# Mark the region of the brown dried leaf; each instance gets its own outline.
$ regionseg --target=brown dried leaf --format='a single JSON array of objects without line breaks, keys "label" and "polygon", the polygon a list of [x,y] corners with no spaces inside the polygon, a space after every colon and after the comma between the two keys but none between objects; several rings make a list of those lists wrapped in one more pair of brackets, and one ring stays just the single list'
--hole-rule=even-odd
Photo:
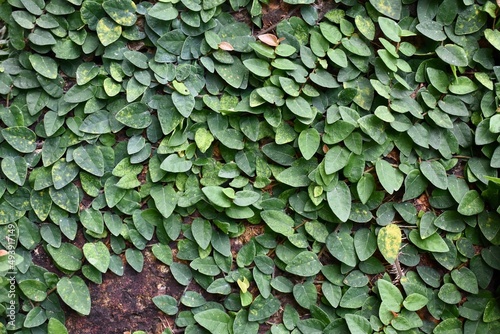
[{"label": "brown dried leaf", "polygon": [[218,45],[219,49],[226,51],[233,51],[234,49],[232,45],[230,43],[226,42],[222,41],[224,42],[219,43]]},{"label": "brown dried leaf", "polygon": [[272,34],[264,34],[258,36],[259,40],[266,44],[270,46],[278,46],[280,42],[280,39],[276,38],[278,37]]}]

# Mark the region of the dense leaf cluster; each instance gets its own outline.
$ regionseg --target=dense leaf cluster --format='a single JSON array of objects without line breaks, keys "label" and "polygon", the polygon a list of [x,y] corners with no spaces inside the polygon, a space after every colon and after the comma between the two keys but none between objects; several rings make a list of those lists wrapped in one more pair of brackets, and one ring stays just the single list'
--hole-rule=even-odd
[{"label": "dense leaf cluster", "polygon": [[[166,314],[175,317],[175,330],[184,329],[185,333],[340,333],[500,333],[500,307],[493,273],[500,269],[500,124],[499,3],[491,0],[340,0],[330,1],[290,0],[282,2],[250,0],[165,0],[154,2],[123,0],[4,0],[0,2],[1,31],[0,54],[0,223],[2,252],[0,258],[0,333],[67,333],[61,302],[84,316],[92,311],[88,284],[101,284],[103,272],[123,275],[125,263],[140,273],[144,263],[144,252],[148,248],[186,290],[179,300],[169,295],[158,295],[151,301]],[[58,270],[57,274],[32,263],[41,246]],[[16,272],[16,296],[9,295],[11,272]],[[16,321],[8,323],[10,301],[15,301]],[[272,10],[283,12],[285,16],[272,20]],[[207,295],[220,296],[219,302],[207,301]],[[192,290],[196,284],[207,294]],[[82,235],[83,247],[74,243]]]}]

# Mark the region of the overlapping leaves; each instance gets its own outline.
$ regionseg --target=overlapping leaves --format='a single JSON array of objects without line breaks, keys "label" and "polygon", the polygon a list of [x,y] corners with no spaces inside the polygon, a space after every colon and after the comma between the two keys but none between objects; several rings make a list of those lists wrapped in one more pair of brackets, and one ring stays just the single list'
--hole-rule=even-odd
[{"label": "overlapping leaves", "polygon": [[[499,219],[500,210],[498,86],[500,71],[493,54],[500,49],[497,18],[499,5],[491,1],[370,1],[365,4],[347,2],[284,1],[285,19],[267,30],[269,12],[275,7],[259,1],[188,0],[151,3],[125,0],[85,1],[8,1],[0,6],[8,34],[1,50],[0,228],[18,230],[16,261],[23,321],[8,330],[29,329],[64,334],[64,313],[53,303],[53,291],[76,312],[89,315],[91,300],[81,275],[94,284],[102,282],[102,274],[109,271],[122,276],[124,260],[137,272],[142,271],[147,247],[180,284],[188,287],[182,296],[155,296],[152,302],[187,332],[257,333],[275,315],[283,322],[269,325],[271,332],[348,332],[357,333],[415,331],[432,332],[497,331],[500,317],[492,283],[493,270],[500,270]],[[59,271],[57,275],[32,264],[33,250],[42,245]],[[222,297],[214,303],[189,288],[193,280],[210,294]],[[230,10],[248,14],[252,27],[231,17]],[[296,304],[283,306],[279,294],[289,294]],[[71,243],[79,233],[86,237],[82,248]],[[0,256],[0,272],[7,272],[6,256]],[[6,289],[8,283],[3,274],[0,289]]]}]

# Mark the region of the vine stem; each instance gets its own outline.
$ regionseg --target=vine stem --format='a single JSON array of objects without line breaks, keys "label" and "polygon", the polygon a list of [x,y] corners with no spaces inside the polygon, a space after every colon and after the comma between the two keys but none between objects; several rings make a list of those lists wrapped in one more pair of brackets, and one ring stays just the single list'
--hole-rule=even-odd
[{"label": "vine stem", "polygon": [[279,23],[283,22],[282,21],[287,19],[291,17],[300,7],[297,7],[292,10],[284,17],[279,21],[273,24],[267,28],[259,31],[257,34],[257,35],[261,35],[269,32],[275,29]]}]

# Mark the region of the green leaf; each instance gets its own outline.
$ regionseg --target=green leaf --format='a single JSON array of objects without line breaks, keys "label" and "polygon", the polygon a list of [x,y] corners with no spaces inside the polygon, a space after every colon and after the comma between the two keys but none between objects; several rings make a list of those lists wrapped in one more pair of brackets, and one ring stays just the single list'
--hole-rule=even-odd
[{"label": "green leaf", "polygon": [[425,239],[421,238],[417,230],[412,230],[409,235],[409,238],[412,243],[419,248],[425,250],[432,252],[440,253],[444,253],[450,251],[447,245],[444,241],[439,235],[440,234],[435,233]]},{"label": "green leaf", "polygon": [[239,59],[240,58],[233,57],[233,64],[217,64],[215,67],[216,72],[220,75],[225,82],[234,88],[238,88],[244,84],[249,72],[248,70]]},{"label": "green leaf", "polygon": [[295,224],[292,218],[281,211],[275,210],[267,210],[261,212],[261,216],[269,228],[275,232],[281,234],[285,236],[289,236],[294,234],[294,230],[293,228]]},{"label": "green leaf", "polygon": [[441,287],[438,294],[439,299],[446,303],[451,305],[453,304],[457,304],[461,299],[461,294],[457,289],[457,288],[454,284],[450,283],[446,283],[441,286]]},{"label": "green leaf", "polygon": [[[174,262],[170,265],[170,269],[173,276],[176,281],[180,284],[186,286],[191,282],[192,278],[192,274],[191,269],[187,266],[183,264]],[[177,304],[177,302],[174,303]]]},{"label": "green leaf", "polygon": [[90,295],[88,288],[85,283],[79,276],[74,276],[70,278],[66,277],[61,278],[57,284],[57,292],[58,294],[64,302],[66,304],[72,309],[83,315],[90,315],[91,304]]},{"label": "green leaf", "polygon": [[197,258],[195,259],[190,263],[190,267],[195,270],[202,274],[210,276],[216,276],[220,273],[220,269],[215,262],[213,257],[206,257],[204,258]]},{"label": "green leaf", "polygon": [[203,192],[210,202],[220,207],[227,208],[231,207],[232,200],[231,202],[231,200],[227,195],[224,188],[217,186],[207,186],[209,187],[204,187],[202,188],[202,192]]},{"label": "green leaf", "polygon": [[478,282],[476,276],[470,269],[466,267],[461,267],[463,268],[453,270],[451,273],[451,277],[454,283],[461,289],[472,294],[478,294]]},{"label": "green leaf", "polygon": [[9,156],[4,158],[1,162],[1,167],[2,171],[7,178],[11,181],[20,186],[23,186],[25,182],[27,174],[27,165],[26,161],[23,157],[19,156],[13,157]]},{"label": "green leaf", "polygon": [[458,66],[468,66],[468,61],[467,56],[465,50],[461,47],[457,45],[453,44],[445,44],[447,45],[436,47],[436,54],[445,62],[451,65]]},{"label": "green leaf", "polygon": [[77,84],[80,85],[84,85],[86,84],[96,77],[99,73],[99,68],[95,63],[91,62],[85,62],[78,66],[76,73]]},{"label": "green leaf", "polygon": [[469,78],[465,76],[462,76],[458,77],[450,83],[449,88],[450,92],[457,95],[465,95],[473,92],[477,90],[478,88],[475,82],[473,81]]},{"label": "green leaf", "polygon": [[394,224],[390,224],[381,228],[377,236],[377,243],[380,251],[386,260],[391,264],[395,262],[398,257],[401,244],[401,231],[398,225]]},{"label": "green leaf", "polygon": [[320,144],[321,139],[317,130],[313,128],[311,128],[301,132],[299,136],[299,148],[302,155],[304,159],[308,160],[312,158],[318,149]]},{"label": "green leaf", "polygon": [[401,306],[403,302],[403,296],[398,288],[390,282],[380,278],[377,282],[378,291],[384,305],[390,310],[394,312],[398,312],[401,310]]},{"label": "green leaf", "polygon": [[306,118],[310,118],[314,116],[314,113],[310,105],[303,97],[299,96],[297,97],[290,97],[286,99],[286,105],[292,113],[299,117]]},{"label": "green leaf", "polygon": [[373,332],[369,321],[364,317],[360,315],[354,314],[346,314],[345,317],[346,322],[348,327],[351,334],[369,334]]},{"label": "green leaf", "polygon": [[91,134],[105,134],[111,132],[110,124],[109,119],[109,113],[105,111],[98,111],[90,115],[85,118],[79,128],[80,131]]},{"label": "green leaf", "polygon": [[40,302],[46,299],[47,293],[48,288],[46,284],[38,280],[34,279],[25,279],[27,280],[20,281],[18,285],[22,292],[31,300],[36,302]]},{"label": "green leaf", "polygon": [[181,94],[177,92],[173,92],[172,95],[172,101],[174,105],[181,115],[187,118],[190,116],[194,108],[195,104],[195,100],[193,96],[191,95],[187,95]]},{"label": "green leaf", "polygon": [[151,116],[147,105],[141,102],[135,102],[125,106],[120,110],[118,112],[115,117],[121,123],[129,127],[136,129],[143,129],[147,127],[151,124]]},{"label": "green leaf", "polygon": [[323,296],[325,297],[332,307],[336,308],[339,304],[341,299],[342,293],[341,287],[339,286],[334,285],[331,283],[327,281],[326,281],[322,284],[322,288]]},{"label": "green leaf", "polygon": [[43,240],[47,242],[50,245],[57,248],[61,246],[61,231],[53,224],[45,224],[41,226],[40,230],[40,234]]},{"label": "green leaf", "polygon": [[317,291],[315,285],[311,282],[306,282],[303,284],[296,284],[293,288],[293,295],[298,304],[302,307],[306,309],[310,309],[314,305],[316,304],[317,300]]},{"label": "green leaf", "polygon": [[346,149],[339,145],[337,145],[328,150],[328,151],[324,157],[325,167],[325,174],[332,174],[340,170],[346,166],[348,162],[350,152]]},{"label": "green leaf", "polygon": [[46,313],[44,309],[43,310],[40,306],[36,306],[29,311],[25,318],[23,323],[24,327],[28,328],[37,327],[43,324],[47,319]]},{"label": "green leaf", "polygon": [[207,288],[207,292],[213,294],[229,295],[230,294],[232,289],[231,288],[230,284],[224,279],[222,278],[218,278],[220,279],[217,279],[213,282]]},{"label": "green leaf", "polygon": [[373,255],[377,248],[377,238],[373,232],[366,228],[359,229],[354,235],[354,244],[357,255],[360,261],[365,261]]},{"label": "green leaf", "polygon": [[500,308],[498,303],[495,299],[491,299],[486,306],[485,311],[483,317],[483,321],[490,323],[500,319]]},{"label": "green leaf", "polygon": [[49,79],[56,79],[58,75],[58,64],[54,59],[47,57],[42,56],[38,54],[31,54],[29,57],[30,62],[36,72],[45,77]]},{"label": "green leaf", "polygon": [[340,180],[336,185],[331,191],[327,192],[327,200],[330,207],[334,214],[343,222],[347,221],[351,213],[351,207],[352,203],[350,190],[346,183]]},{"label": "green leaf", "polygon": [[372,53],[372,51],[368,45],[360,38],[354,35],[350,37],[352,38],[345,38],[341,41],[343,46],[350,52],[356,55],[363,57],[369,57]]},{"label": "green leaf", "polygon": [[484,35],[487,40],[492,46],[498,50],[500,50],[500,31],[498,30],[494,30],[487,28],[489,29],[485,29],[484,34]]},{"label": "green leaf", "polygon": [[479,193],[475,190],[470,190],[465,193],[460,202],[457,211],[461,214],[465,216],[472,216],[483,212],[485,205]]},{"label": "green leaf", "polygon": [[317,274],[322,269],[322,265],[315,253],[309,251],[301,252],[290,261],[287,265],[285,269],[288,272],[299,276],[306,277],[313,276]]},{"label": "green leaf", "polygon": [[128,264],[137,272],[141,272],[143,268],[144,262],[144,257],[141,251],[137,249],[133,249],[129,248],[125,251],[125,257]]},{"label": "green leaf", "polygon": [[379,24],[382,31],[387,38],[394,42],[398,42],[402,41],[400,36],[402,32],[402,30],[398,24],[394,21],[390,19],[384,17],[380,17],[378,21]]},{"label": "green leaf", "polygon": [[317,221],[310,221],[305,223],[305,228],[306,232],[310,235],[317,241],[323,243],[325,243],[329,233],[328,232],[325,225]]},{"label": "green leaf", "polygon": [[244,309],[241,309],[236,315],[233,325],[233,333],[240,333],[257,334],[259,329],[259,324],[256,322],[252,322],[248,321],[248,310]]},{"label": "green leaf", "polygon": [[48,326],[47,328],[48,334],[68,334],[68,331],[64,324],[57,319],[55,318],[50,318],[48,322]]},{"label": "green leaf", "polygon": [[232,322],[231,317],[225,312],[219,309],[209,309],[198,313],[194,315],[194,318],[198,324],[206,329],[211,333],[216,334],[230,334],[232,327],[231,328]]},{"label": "green leaf", "polygon": [[281,303],[277,298],[272,295],[266,299],[260,295],[255,298],[249,309],[249,313],[248,320],[251,321],[259,321],[264,320],[270,317],[274,314],[280,309]]},{"label": "green leaf", "polygon": [[425,296],[418,293],[412,293],[407,296],[403,302],[403,305],[407,310],[412,311],[417,311],[421,309],[426,306],[429,301],[429,299]]},{"label": "green leaf", "polygon": [[167,245],[157,243],[153,245],[152,250],[153,253],[156,258],[162,262],[167,265],[171,265],[173,262],[173,256],[171,248]]},{"label": "green leaf", "polygon": [[168,295],[160,295],[152,298],[153,303],[157,306],[160,310],[168,315],[173,315],[177,314],[178,310],[177,301],[176,299]]},{"label": "green leaf", "polygon": [[150,189],[150,194],[154,201],[156,207],[161,214],[165,218],[169,218],[177,205],[178,197],[175,191],[172,186],[164,186],[156,185]]},{"label": "green leaf", "polygon": [[110,254],[107,248],[104,243],[99,241],[94,243],[86,243],[83,247],[83,251],[84,255],[88,262],[101,272],[104,273],[106,272],[109,266],[110,262]]},{"label": "green leaf", "polygon": [[403,197],[403,201],[415,198],[419,196],[427,189],[428,183],[419,170],[414,169],[408,173],[405,179],[404,183],[405,187],[405,191]]},{"label": "green leaf", "polygon": [[152,7],[148,9],[148,15],[159,20],[166,21],[170,21],[178,17],[178,11],[171,3],[157,2]]},{"label": "green leaf", "polygon": [[207,249],[210,243],[212,236],[212,227],[209,221],[199,218],[193,220],[191,225],[191,229],[193,236],[195,240],[202,249]]},{"label": "green leaf", "polygon": [[104,175],[104,157],[102,151],[97,146],[93,145],[87,145],[85,146],[80,146],[73,151],[73,157],[75,162],[79,167],[93,175],[100,177]]},{"label": "green leaf", "polygon": [[21,153],[29,153],[33,152],[36,148],[36,135],[33,131],[26,127],[22,126],[15,126],[2,129],[1,133],[5,140],[17,151]]},{"label": "green leaf", "polygon": [[440,189],[446,190],[448,187],[448,181],[446,171],[443,165],[436,161],[423,161],[420,165],[420,170],[425,177],[436,187]]},{"label": "green leaf", "polygon": [[437,41],[442,41],[446,40],[447,36],[443,30],[443,26],[442,24],[435,21],[427,20],[429,21],[420,22],[416,27],[417,30],[422,34],[432,40]]},{"label": "green leaf", "polygon": [[204,153],[210,148],[214,138],[210,131],[205,128],[200,128],[196,131],[195,136],[195,142],[199,150],[203,153]]},{"label": "green leaf", "polygon": [[177,154],[172,154],[168,156],[167,156],[160,166],[161,169],[172,173],[182,173],[186,172],[190,170],[192,166],[192,161],[188,160],[184,157],[181,157]]},{"label": "green leaf", "polygon": [[184,305],[188,307],[198,307],[203,305],[207,303],[207,302],[204,297],[200,294],[194,291],[186,291],[182,296],[180,302]]},{"label": "green leaf", "polygon": [[366,204],[369,199],[373,193],[376,187],[375,180],[372,174],[366,173],[360,178],[356,186],[356,189],[361,203]]},{"label": "green leaf", "polygon": [[103,217],[101,212],[91,207],[87,209],[80,212],[80,220],[83,226],[90,231],[95,233],[100,234],[104,232],[104,224]]},{"label": "green leaf", "polygon": [[347,265],[352,267],[356,266],[357,261],[356,254],[354,247],[354,240],[349,233],[345,232],[337,232],[339,231],[331,233],[326,240],[326,245],[330,253],[341,262]]},{"label": "green leaf", "polygon": [[241,207],[249,206],[253,204],[258,201],[261,197],[258,193],[253,191],[247,190],[241,190],[243,191],[236,192],[235,197],[233,203],[238,206],[243,206]]},{"label": "green leaf", "polygon": [[442,321],[434,328],[433,333],[438,334],[455,334],[462,333],[462,322],[457,318],[449,318]]},{"label": "green leaf", "polygon": [[271,73],[270,66],[268,62],[261,59],[256,58],[252,58],[243,61],[244,66],[251,72],[256,75],[262,77],[267,77],[271,75]]},{"label": "green leaf", "polygon": [[59,248],[55,248],[50,245],[47,246],[47,250],[49,254],[52,258],[57,266],[65,270],[72,271],[76,271],[81,268],[83,255],[82,251],[77,247],[71,244],[67,243],[62,243]]},{"label": "green leaf", "polygon": [[403,175],[399,169],[395,168],[385,160],[379,159],[376,163],[375,168],[378,178],[380,182],[386,191],[391,195],[395,191],[399,190],[403,183],[404,179]]}]

